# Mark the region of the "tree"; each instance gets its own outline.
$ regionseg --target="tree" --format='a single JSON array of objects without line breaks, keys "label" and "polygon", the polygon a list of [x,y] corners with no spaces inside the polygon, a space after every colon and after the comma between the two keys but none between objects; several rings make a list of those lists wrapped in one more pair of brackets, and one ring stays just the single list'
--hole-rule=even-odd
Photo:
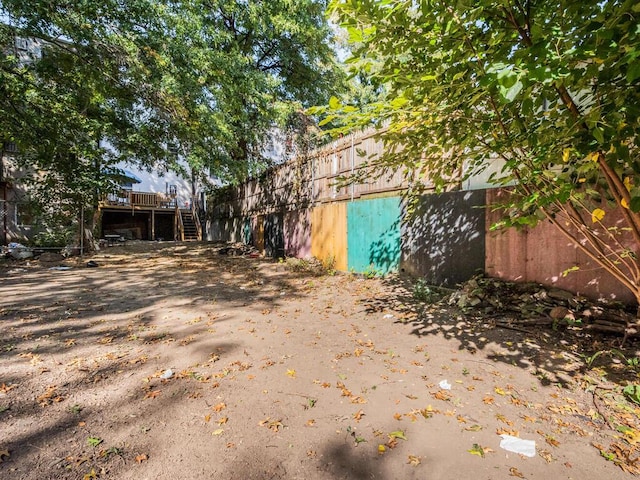
[{"label": "tree", "polygon": [[[388,87],[384,99],[357,110],[334,99],[328,116],[339,115],[347,125],[378,124],[387,127],[383,136],[389,150],[382,161],[387,168],[402,168],[427,176],[439,189],[449,188],[464,175],[474,175],[492,163],[501,165],[491,178],[495,185],[513,185],[513,196],[505,207],[508,215],[502,225],[532,225],[548,219],[581,249],[631,290],[640,304],[640,266],[637,255],[640,244],[640,167],[637,138],[640,130],[640,5],[634,1],[537,1],[533,0],[381,1],[333,0],[329,8],[347,30],[356,47],[351,62],[355,71],[364,71]],[[607,222],[617,209],[625,226]],[[634,324],[627,333],[637,332],[640,323]]]},{"label": "tree", "polygon": [[[312,103],[325,102],[340,82],[329,41],[331,32],[324,17],[325,2],[317,0],[234,1],[224,0],[149,0],[81,2],[2,0],[0,4],[0,105],[0,140],[16,142],[21,153],[18,160],[34,174],[33,181],[48,202],[74,197],[72,202],[94,210],[100,197],[113,183],[105,173],[113,163],[123,160],[158,169],[177,168],[175,150],[189,163],[190,174],[199,175],[206,171],[231,181],[265,166],[261,148],[269,128],[286,121],[287,116]],[[30,52],[16,49],[16,42],[27,38],[31,43]]]}]

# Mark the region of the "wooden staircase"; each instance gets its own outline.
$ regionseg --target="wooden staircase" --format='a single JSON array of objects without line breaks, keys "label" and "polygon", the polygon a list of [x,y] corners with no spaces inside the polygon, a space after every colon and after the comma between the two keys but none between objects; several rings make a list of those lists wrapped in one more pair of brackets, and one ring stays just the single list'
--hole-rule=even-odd
[{"label": "wooden staircase", "polygon": [[194,216],[191,210],[184,209],[180,209],[179,212],[180,212],[182,228],[182,241],[197,241],[201,240],[198,226],[196,222],[198,220]]}]

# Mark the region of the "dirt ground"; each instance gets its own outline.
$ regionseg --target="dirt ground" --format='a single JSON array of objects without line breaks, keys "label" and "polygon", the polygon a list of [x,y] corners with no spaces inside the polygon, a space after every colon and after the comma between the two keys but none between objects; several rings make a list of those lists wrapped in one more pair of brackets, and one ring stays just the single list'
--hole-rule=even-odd
[{"label": "dirt ground", "polygon": [[[110,247],[90,258],[100,266],[88,269],[80,260],[65,261],[70,270],[50,270],[48,264],[7,261],[0,267],[0,479],[372,479],[623,479],[637,472],[638,408],[622,394],[622,387],[637,378],[637,356],[632,343],[626,350],[611,350],[612,339],[588,339],[602,355],[580,356],[580,334],[550,330],[519,331],[495,327],[491,320],[473,320],[448,307],[421,304],[413,299],[410,281],[397,278],[369,279],[346,274],[314,276],[265,259],[219,255],[217,245],[159,242]],[[535,456],[528,457],[500,448],[501,434],[535,441]]]}]

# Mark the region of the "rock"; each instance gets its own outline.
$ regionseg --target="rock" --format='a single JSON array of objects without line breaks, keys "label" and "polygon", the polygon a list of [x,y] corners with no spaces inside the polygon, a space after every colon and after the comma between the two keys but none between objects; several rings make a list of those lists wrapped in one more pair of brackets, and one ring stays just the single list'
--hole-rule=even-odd
[{"label": "rock", "polygon": [[568,291],[556,288],[555,288],[548,290],[548,296],[554,299],[568,301],[574,299],[575,295],[572,293]]},{"label": "rock", "polygon": [[567,317],[571,312],[568,308],[561,306],[557,306],[553,308],[552,308],[549,314],[554,320],[561,320]]}]

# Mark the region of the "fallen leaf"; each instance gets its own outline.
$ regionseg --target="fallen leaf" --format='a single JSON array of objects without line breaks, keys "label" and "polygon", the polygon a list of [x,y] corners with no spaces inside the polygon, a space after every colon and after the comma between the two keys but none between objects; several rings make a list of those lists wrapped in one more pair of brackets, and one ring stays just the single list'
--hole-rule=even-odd
[{"label": "fallen leaf", "polygon": [[97,479],[98,477],[97,472],[96,474],[95,469],[92,469],[91,471],[83,476],[83,480],[88,480]]},{"label": "fallen leaf", "polygon": [[394,438],[398,439],[407,440],[404,431],[397,430],[399,431],[395,431],[388,434],[389,438]]},{"label": "fallen leaf", "polygon": [[227,423],[228,421],[228,417],[223,417],[219,419],[217,423],[219,424],[217,425],[223,425]]},{"label": "fallen leaf", "polygon": [[507,419],[504,415],[500,414],[496,414],[496,419],[510,426],[513,426],[513,422]]},{"label": "fallen leaf", "polygon": [[222,429],[217,429],[212,432],[213,437],[214,436],[219,436],[223,434],[224,432],[224,430]]},{"label": "fallen leaf", "polygon": [[204,418],[205,422],[209,423],[211,419],[211,415],[209,414],[205,415]]},{"label": "fallen leaf", "polygon": [[363,410],[362,409],[360,410],[354,414],[353,413],[353,417],[358,423],[365,414]]},{"label": "fallen leaf", "polygon": [[146,393],[144,398],[151,398],[153,399],[158,397],[161,393],[161,391],[159,390],[153,390],[155,391],[150,391]]},{"label": "fallen leaf", "polygon": [[398,413],[395,413],[394,416],[395,419],[399,421],[402,419],[402,414]]},{"label": "fallen leaf", "polygon": [[421,458],[413,455],[409,455],[408,457],[408,461],[407,463],[413,466],[416,466],[420,465],[421,461]]},{"label": "fallen leaf", "polygon": [[558,447],[560,444],[556,439],[549,435],[546,435],[545,438],[546,442],[551,445],[555,447]]},{"label": "fallen leaf", "polygon": [[313,419],[309,419],[309,421],[308,419],[305,425],[310,427],[315,426],[316,421]]},{"label": "fallen leaf", "polygon": [[477,444],[473,444],[472,448],[467,451],[473,455],[476,455],[481,457],[484,458],[485,454],[484,448],[480,446],[480,445],[476,443]]},{"label": "fallen leaf", "polygon": [[495,393],[502,396],[506,395],[506,393],[502,388],[496,387],[494,389]]},{"label": "fallen leaf", "polygon": [[219,412],[225,409],[226,408],[226,404],[223,402],[222,402],[212,407],[212,410],[215,412]]},{"label": "fallen leaf", "polygon": [[509,470],[510,474],[510,476],[521,478],[525,478],[523,474],[515,467],[511,467]]},{"label": "fallen leaf", "polygon": [[1,383],[3,384],[0,387],[0,393],[1,393],[5,394],[16,387],[16,385],[6,385],[5,383]]},{"label": "fallen leaf", "polygon": [[554,460],[552,454],[548,451],[543,449],[539,451],[539,455],[548,463],[550,463]]},{"label": "fallen leaf", "polygon": [[141,463],[148,460],[148,455],[146,454],[140,454],[136,456],[135,459],[137,463]]},{"label": "fallen leaf", "polygon": [[78,426],[81,427],[82,427],[86,426],[86,422],[82,421],[80,422],[78,422]]},{"label": "fallen leaf", "polygon": [[275,432],[278,432],[280,428],[284,426],[281,422],[281,420],[273,420],[269,417],[267,417],[267,418],[259,422],[260,427],[261,426],[265,426]]},{"label": "fallen leaf", "polygon": [[476,432],[482,430],[483,428],[481,425],[475,424],[468,427],[465,427],[464,430],[468,431],[472,431]]},{"label": "fallen leaf", "polygon": [[483,398],[483,403],[487,404],[488,405],[494,404],[494,398],[488,395]]},{"label": "fallen leaf", "polygon": [[449,401],[451,398],[451,394],[443,390],[439,390],[438,392],[431,392],[431,395],[435,398],[439,400],[445,401]]},{"label": "fallen leaf", "polygon": [[289,376],[293,378],[296,376],[296,371],[292,369],[288,369],[286,373]]}]

